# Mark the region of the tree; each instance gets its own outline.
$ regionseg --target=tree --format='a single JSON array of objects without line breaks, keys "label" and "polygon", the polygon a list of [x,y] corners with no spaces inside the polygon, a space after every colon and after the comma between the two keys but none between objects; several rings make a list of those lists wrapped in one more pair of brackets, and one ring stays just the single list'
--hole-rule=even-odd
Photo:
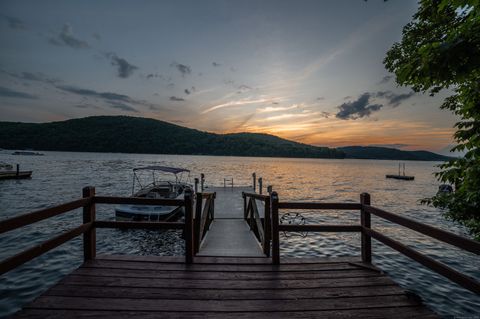
[{"label": "tree", "polygon": [[476,239],[480,241],[480,40],[480,0],[420,0],[419,8],[412,21],[404,27],[401,42],[395,43],[387,53],[384,63],[387,69],[395,74],[397,83],[406,86],[410,86],[417,92],[428,92],[432,96],[443,90],[449,90],[453,94],[445,99],[441,108],[449,110],[459,117],[460,121],[455,124],[457,130],[454,136],[457,145],[452,150],[465,151],[464,157],[452,160],[440,165],[441,171],[436,174],[439,181],[452,184],[455,190],[452,194],[437,195],[423,201],[444,209],[446,217],[465,225]]}]

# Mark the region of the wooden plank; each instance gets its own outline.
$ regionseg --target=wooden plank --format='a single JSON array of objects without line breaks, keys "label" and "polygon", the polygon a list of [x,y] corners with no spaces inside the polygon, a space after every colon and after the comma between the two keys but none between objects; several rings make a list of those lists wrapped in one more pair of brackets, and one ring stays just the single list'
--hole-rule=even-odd
[{"label": "wooden plank", "polygon": [[312,202],[278,202],[278,209],[309,209],[314,210],[318,209],[327,210],[361,210],[361,204],[357,203],[334,203]]},{"label": "wooden plank", "polygon": [[52,217],[59,215],[84,206],[90,203],[91,199],[85,198],[86,199],[81,199],[70,202],[40,210],[29,213],[23,214],[7,219],[0,221],[0,234],[46,219]]},{"label": "wooden plank", "polygon": [[88,230],[92,227],[92,223],[87,223],[63,233],[53,238],[17,254],[4,260],[0,262],[0,275],[5,273],[13,269],[34,258],[39,256],[76,237],[82,234]]},{"label": "wooden plank", "polygon": [[256,227],[255,228],[257,232],[259,242],[262,243],[264,242],[264,231],[263,226],[260,220],[260,215],[259,217],[258,208],[255,199],[251,199],[252,205],[252,216],[254,223]]},{"label": "wooden plank", "polygon": [[399,242],[388,237],[371,229],[365,228],[364,230],[367,234],[383,243],[427,267],[428,268],[447,278],[465,288],[477,294],[480,294],[480,282],[469,276],[463,274],[450,267],[416,251],[404,245]]},{"label": "wooden plank", "polygon": [[360,196],[360,202],[362,206],[360,220],[361,218],[361,225],[362,229],[361,234],[361,249],[362,261],[367,263],[371,263],[372,259],[371,244],[371,237],[362,230],[365,228],[371,229],[371,217],[369,212],[364,209],[365,205],[370,205],[371,201],[370,195],[367,193],[362,193]]},{"label": "wooden plank", "polygon": [[343,225],[313,224],[297,225],[281,224],[277,227],[279,231],[286,231],[299,232],[297,231],[310,232],[361,232],[363,228],[359,225]]},{"label": "wooden plank", "polygon": [[94,202],[98,204],[120,204],[143,205],[150,205],[177,206],[184,206],[184,201],[179,199],[155,199],[135,197],[124,197],[102,196],[94,196]]},{"label": "wooden plank", "polygon": [[[249,264],[253,265],[258,264],[271,264],[271,260],[269,258],[261,257],[213,257],[195,256],[195,264]],[[110,260],[138,262],[142,261],[164,263],[184,263],[184,258],[180,256],[154,256],[146,255],[148,256],[136,255],[98,255],[96,259],[97,261],[106,260]],[[361,262],[360,257],[347,257],[282,257],[282,264],[325,264],[325,263],[329,264],[348,263]]]},{"label": "wooden plank", "polygon": [[34,303],[26,308],[63,309],[70,309],[109,310],[152,311],[160,312],[171,311],[187,313],[190,312],[202,312],[206,311],[225,312],[237,312],[260,311],[264,312],[275,311],[302,311],[306,309],[311,310],[330,310],[391,307],[412,306],[418,306],[419,303],[404,296],[395,296],[355,297],[328,299],[303,299],[287,302],[280,300],[270,300],[268,303],[263,300],[190,300],[187,307],[183,300],[146,299],[112,298],[85,298],[50,296],[42,296],[36,299]]},{"label": "wooden plank", "polygon": [[409,218],[391,213],[371,206],[365,205],[364,210],[372,214],[408,228],[434,238],[478,255],[480,254],[480,242],[469,239],[425,224],[421,223]]},{"label": "wooden plank", "polygon": [[97,228],[106,228],[129,229],[148,229],[152,230],[165,229],[184,229],[186,223],[180,222],[149,222],[119,221],[95,221],[94,225]]},{"label": "wooden plank", "polygon": [[362,269],[321,272],[282,272],[278,273],[274,272],[265,272],[261,273],[249,272],[197,272],[193,271],[189,272],[179,272],[152,270],[129,270],[127,273],[124,269],[108,268],[85,268],[81,267],[73,272],[72,275],[89,276],[117,277],[126,278],[145,278],[168,279],[209,280],[288,280],[322,279],[329,278],[347,278],[370,277],[380,276],[379,272]]},{"label": "wooden plank", "polygon": [[280,265],[280,255],[279,232],[279,211],[278,213],[279,205],[279,200],[277,192],[272,192],[270,197],[271,203],[270,203],[272,218],[271,217],[272,227],[272,263],[276,265]]},{"label": "wooden plank", "polygon": [[[339,319],[350,318],[371,318],[408,319],[414,318],[431,319],[439,317],[424,307],[418,306],[407,306],[397,307],[392,307],[361,309],[349,309],[310,311],[308,310],[296,312],[192,312],[188,312],[188,318],[192,319],[207,318],[215,319],[224,318],[240,319],[263,318],[267,319],[272,318],[284,319],[311,318],[335,318]],[[161,315],[162,318],[185,318],[185,313],[179,312],[164,312],[132,311],[108,311],[74,310],[27,309],[16,314],[15,318],[48,318],[53,319],[76,318],[112,318],[119,319],[134,318],[157,319]]]},{"label": "wooden plank", "polygon": [[193,208],[193,197],[192,190],[187,189],[184,193],[183,205],[185,208],[184,220],[185,220],[184,230],[185,248],[185,263],[189,264],[193,263],[193,258],[195,254],[194,241]]},{"label": "wooden plank", "polygon": [[269,196],[268,195],[264,195],[255,193],[250,193],[246,192],[243,194],[247,197],[253,198],[259,200],[265,201],[269,200]]},{"label": "wooden plank", "polygon": [[171,288],[167,289],[157,288],[106,287],[66,285],[59,284],[48,290],[44,295],[53,296],[87,297],[96,298],[101,298],[107,296],[111,298],[150,299],[207,300],[286,300],[309,299],[325,299],[351,297],[383,296],[390,295],[404,295],[405,291],[397,286],[381,286],[361,287],[357,288],[347,287],[316,289],[253,289],[248,290],[220,289],[185,289]]},{"label": "wooden plank", "polygon": [[357,269],[360,267],[347,263],[333,264],[287,264],[279,266],[278,265],[262,264],[253,265],[243,264],[215,265],[217,264],[195,264],[195,268],[184,264],[168,263],[127,262],[121,262],[98,260],[94,260],[84,264],[83,267],[98,268],[138,269],[168,270],[173,271],[205,271],[216,272],[220,271],[229,272],[289,272],[314,271],[350,270]]},{"label": "wooden plank", "polygon": [[204,280],[168,280],[149,278],[127,278],[92,276],[80,276],[72,274],[61,280],[62,284],[85,286],[116,287],[174,288],[193,289],[197,288],[208,289],[294,289],[306,288],[313,289],[339,287],[356,287],[377,286],[394,285],[395,283],[387,277],[382,276],[370,277],[346,278],[324,278],[313,280],[259,280],[224,280],[220,281]]}]

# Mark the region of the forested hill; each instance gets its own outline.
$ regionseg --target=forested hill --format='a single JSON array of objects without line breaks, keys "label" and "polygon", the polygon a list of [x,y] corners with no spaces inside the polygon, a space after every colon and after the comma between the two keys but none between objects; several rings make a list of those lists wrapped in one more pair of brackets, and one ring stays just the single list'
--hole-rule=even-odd
[{"label": "forested hill", "polygon": [[233,156],[293,157],[306,158],[342,158],[346,155],[341,151],[336,149],[308,145],[286,140],[272,135],[252,133],[224,134],[217,134],[204,132],[152,119],[122,116],[96,116],[57,122],[36,124],[28,123],[0,122],[0,148],[11,149],[27,149],[61,151],[110,152],[160,154],[222,155]]},{"label": "forested hill", "polygon": [[446,161],[453,158],[427,151],[405,151],[392,148],[381,147],[365,146],[349,146],[338,148],[346,154],[346,158],[365,159],[372,159],[395,160],[407,160],[430,161]]}]

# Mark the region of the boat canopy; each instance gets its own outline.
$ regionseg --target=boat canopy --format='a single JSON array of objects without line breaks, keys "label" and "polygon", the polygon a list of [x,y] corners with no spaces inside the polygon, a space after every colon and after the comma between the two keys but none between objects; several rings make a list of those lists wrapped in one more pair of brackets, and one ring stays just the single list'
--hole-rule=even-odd
[{"label": "boat canopy", "polygon": [[148,170],[154,170],[166,172],[176,174],[183,172],[190,172],[190,170],[182,168],[169,167],[163,166],[148,166],[144,167],[134,168],[133,171]]}]

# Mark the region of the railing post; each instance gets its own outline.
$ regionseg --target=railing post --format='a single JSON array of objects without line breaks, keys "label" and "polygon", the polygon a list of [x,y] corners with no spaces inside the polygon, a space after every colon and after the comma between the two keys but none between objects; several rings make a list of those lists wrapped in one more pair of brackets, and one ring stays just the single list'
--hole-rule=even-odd
[{"label": "railing post", "polygon": [[264,253],[268,258],[270,255],[270,251],[271,231],[271,218],[270,213],[271,215],[270,204],[270,199],[266,199],[264,203],[265,204],[264,215],[264,243],[263,247],[264,249]]},{"label": "railing post", "polygon": [[267,193],[270,195],[271,194],[273,190],[273,186],[272,185],[268,185],[267,188]]},{"label": "railing post", "polygon": [[200,244],[200,239],[201,237],[200,232],[202,208],[203,198],[202,193],[196,193],[196,205],[194,223],[194,236],[193,236],[195,244],[194,250],[195,254],[198,253]]},{"label": "railing post", "polygon": [[252,175],[253,181],[253,190],[255,193],[256,189],[256,174],[255,171]]},{"label": "railing post", "polygon": [[[92,202],[83,207],[83,223],[92,223],[92,225],[83,235],[84,258],[84,262],[95,259],[96,253],[96,230],[93,224],[95,222],[96,214],[95,204]],[[95,188],[90,186],[83,188],[82,192],[83,194],[83,198],[89,198],[93,199],[95,195]]]},{"label": "railing post", "polygon": [[247,220],[247,203],[246,196],[244,192],[242,192],[243,204],[244,216],[244,220]]},{"label": "railing post", "polygon": [[200,182],[201,188],[201,192],[205,191],[204,190],[205,176],[202,172],[201,174],[201,178]]},{"label": "railing post", "polygon": [[199,180],[200,179],[196,178],[194,180],[194,188],[196,194],[198,192],[198,188]]},{"label": "railing post", "polygon": [[371,242],[371,237],[365,233],[366,228],[371,229],[371,218],[370,213],[366,212],[363,205],[370,205],[371,202],[369,193],[361,193],[360,196],[360,202],[362,206],[361,213],[361,224],[362,228],[361,241],[361,249],[362,261],[366,263],[372,263]]},{"label": "railing post", "polygon": [[263,179],[261,176],[258,180],[259,194],[262,194],[263,190]]},{"label": "railing post", "polygon": [[192,191],[188,189],[184,193],[185,216],[185,229],[184,233],[185,241],[185,263],[189,264],[193,263],[194,252],[193,237],[193,204]]},{"label": "railing post", "polygon": [[275,266],[280,264],[280,255],[279,238],[279,234],[278,225],[279,227],[278,206],[279,200],[277,192],[273,192],[270,196],[270,205],[272,216],[272,221],[271,219],[272,225],[272,262]]}]

